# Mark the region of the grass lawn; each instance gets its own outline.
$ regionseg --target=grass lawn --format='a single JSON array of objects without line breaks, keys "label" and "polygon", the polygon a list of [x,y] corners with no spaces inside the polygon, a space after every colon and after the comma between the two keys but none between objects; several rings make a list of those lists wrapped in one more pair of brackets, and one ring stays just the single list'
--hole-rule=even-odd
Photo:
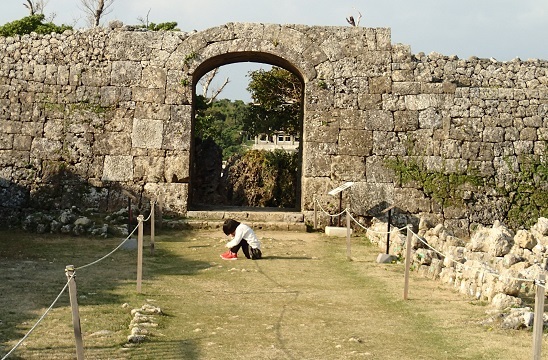
[{"label": "grass lawn", "polygon": [[[197,231],[165,231],[157,235],[154,257],[145,249],[142,294],[136,294],[136,251],[120,250],[98,264],[75,271],[86,359],[389,359],[532,359],[532,332],[487,328],[478,323],[485,318],[488,307],[434,281],[411,274],[409,300],[403,301],[403,264],[377,264],[375,260],[379,251],[364,238],[352,237],[352,262],[346,260],[346,239],[328,237],[321,233],[256,231],[262,242],[264,259],[256,261],[247,260],[223,261],[218,255],[225,251],[222,230],[201,230]],[[0,305],[0,357],[7,353],[39,319],[66,283],[65,265],[83,266],[108,253],[120,243],[121,239],[96,239],[55,235],[38,235],[5,230],[0,232]],[[76,359],[70,304],[67,291],[30,336],[8,359]],[[146,303],[160,307],[164,313],[144,343],[133,345],[126,344],[131,319],[130,310]],[[548,354],[548,341],[544,338],[543,353]]]}]

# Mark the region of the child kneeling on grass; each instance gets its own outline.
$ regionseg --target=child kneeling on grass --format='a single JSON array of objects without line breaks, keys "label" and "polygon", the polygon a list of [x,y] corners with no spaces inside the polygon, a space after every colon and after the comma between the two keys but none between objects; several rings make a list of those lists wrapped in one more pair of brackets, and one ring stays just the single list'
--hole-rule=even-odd
[{"label": "child kneeling on grass", "polygon": [[241,247],[246,258],[254,260],[261,259],[262,255],[260,248],[261,244],[254,232],[250,227],[235,220],[231,219],[226,219],[223,225],[223,232],[228,236],[232,238],[226,245],[229,249],[228,251],[220,255],[223,260],[237,260],[237,253]]}]

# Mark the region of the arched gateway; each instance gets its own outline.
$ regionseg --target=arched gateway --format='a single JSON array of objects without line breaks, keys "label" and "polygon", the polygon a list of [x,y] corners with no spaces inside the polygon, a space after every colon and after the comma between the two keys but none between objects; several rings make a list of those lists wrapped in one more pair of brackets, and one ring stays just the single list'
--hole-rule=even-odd
[{"label": "arched gateway", "polygon": [[346,192],[344,202],[351,202],[354,215],[368,215],[380,204],[393,204],[406,216],[428,216],[465,232],[475,224],[488,224],[505,217],[512,205],[495,191],[462,190],[461,203],[442,204],[425,182],[403,182],[399,176],[419,163],[424,171],[441,175],[473,173],[493,181],[493,189],[516,184],[513,175],[524,157],[543,155],[548,137],[548,66],[544,60],[504,62],[473,58],[466,60],[440,55],[412,55],[408,46],[391,44],[390,29],[266,24],[230,23],[194,33],[137,31],[130,28],[88,30],[41,36],[34,34],[0,40],[0,219],[12,222],[33,208],[94,207],[111,210],[124,205],[128,191],[145,202],[163,193],[166,210],[181,215],[187,214],[191,176],[192,144],[193,99],[196,83],[204,74],[218,66],[245,61],[262,62],[282,67],[296,74],[304,84],[303,105],[302,164],[300,211],[310,218],[314,195],[325,204],[339,202],[326,193],[346,181],[355,182],[351,192]]}]

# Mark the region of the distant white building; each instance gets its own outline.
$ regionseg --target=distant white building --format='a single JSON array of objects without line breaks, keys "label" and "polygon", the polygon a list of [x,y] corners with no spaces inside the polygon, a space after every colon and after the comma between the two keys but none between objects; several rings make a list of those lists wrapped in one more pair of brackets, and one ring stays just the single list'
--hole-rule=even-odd
[{"label": "distant white building", "polygon": [[255,136],[255,142],[251,149],[260,150],[265,150],[272,151],[276,149],[281,149],[287,151],[298,151],[299,147],[299,140],[298,136],[287,134],[283,132],[279,132],[271,135],[262,134]]}]

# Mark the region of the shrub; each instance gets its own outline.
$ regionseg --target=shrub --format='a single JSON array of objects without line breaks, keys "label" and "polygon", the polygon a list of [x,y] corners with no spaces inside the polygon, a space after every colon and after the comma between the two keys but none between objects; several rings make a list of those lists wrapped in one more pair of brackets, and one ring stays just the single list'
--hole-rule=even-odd
[{"label": "shrub", "polygon": [[72,27],[65,25],[58,26],[50,22],[44,23],[45,15],[41,14],[36,14],[11,22],[7,23],[0,27],[0,36],[8,37],[9,36],[29,34],[33,32],[40,34],[61,33],[67,30],[71,30]]}]

